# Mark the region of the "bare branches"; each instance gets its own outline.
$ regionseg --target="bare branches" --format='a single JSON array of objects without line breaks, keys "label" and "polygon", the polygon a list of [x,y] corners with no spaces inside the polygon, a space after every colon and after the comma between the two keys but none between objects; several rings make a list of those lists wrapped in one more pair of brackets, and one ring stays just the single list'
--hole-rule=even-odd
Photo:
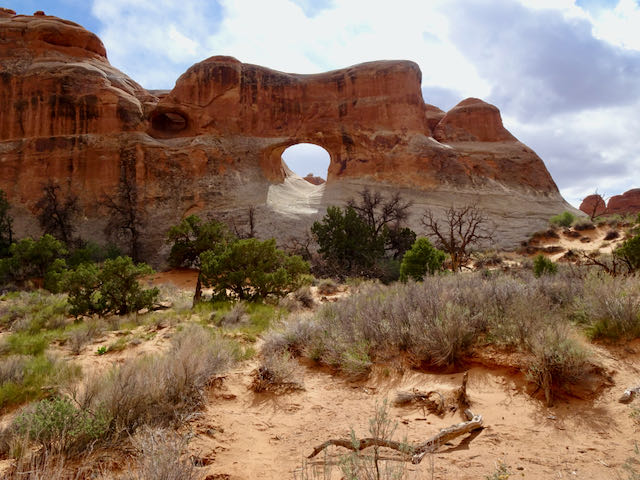
[{"label": "bare branches", "polygon": [[124,175],[121,179],[116,192],[114,196],[104,194],[101,203],[108,211],[108,221],[104,232],[111,237],[116,236],[124,239],[129,245],[129,252],[135,263],[140,259],[139,244],[144,218],[144,208],[138,204],[138,193],[136,183]]},{"label": "bare branches", "polygon": [[474,415],[470,410],[466,410],[467,421],[452,425],[442,430],[421,444],[414,446],[401,442],[377,438],[365,438],[354,441],[350,439],[330,439],[317,446],[307,458],[313,458],[326,448],[330,446],[339,446],[354,451],[360,451],[371,446],[385,447],[400,452],[408,457],[413,464],[419,464],[427,453],[435,452],[438,448],[451,440],[461,435],[483,428],[483,419],[481,415]]},{"label": "bare branches", "polygon": [[412,201],[404,201],[398,192],[394,193],[388,200],[380,191],[372,192],[366,187],[360,194],[359,202],[354,199],[348,200],[348,206],[353,208],[357,212],[360,217],[364,219],[371,228],[377,237],[385,226],[397,226],[408,218],[409,214],[409,209],[412,205]]},{"label": "bare branches", "polygon": [[457,272],[462,267],[469,257],[468,247],[484,240],[492,240],[492,233],[486,230],[488,220],[481,211],[474,206],[469,205],[461,207],[451,207],[445,211],[444,219],[439,220],[431,210],[426,210],[421,220],[429,235],[436,237],[437,246],[445,251],[451,256],[452,270]]},{"label": "bare branches", "polygon": [[62,194],[60,185],[50,179],[43,187],[43,194],[36,204],[36,209],[39,210],[38,217],[39,222],[44,234],[50,234],[68,245],[72,240],[74,230],[73,219],[79,212],[77,197],[69,192],[65,198]]}]

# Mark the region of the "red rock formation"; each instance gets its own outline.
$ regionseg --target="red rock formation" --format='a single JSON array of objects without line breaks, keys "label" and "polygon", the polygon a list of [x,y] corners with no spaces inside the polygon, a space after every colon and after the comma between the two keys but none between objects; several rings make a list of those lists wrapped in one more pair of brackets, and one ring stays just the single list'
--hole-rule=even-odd
[{"label": "red rock formation", "polygon": [[592,218],[594,218],[603,214],[606,212],[606,204],[603,198],[598,194],[593,194],[584,198],[579,208],[582,211],[588,215]]},{"label": "red rock formation", "polygon": [[621,195],[617,195],[610,198],[607,205],[607,213],[614,214],[635,214],[640,213],[640,187],[635,189],[632,189],[626,192]]},{"label": "red rock formation", "polygon": [[308,173],[304,178],[306,181],[314,185],[321,185],[325,183],[327,182],[322,178],[317,176],[312,175],[314,174],[312,173]]},{"label": "red rock formation", "polygon": [[[16,226],[19,234],[38,232],[33,213],[44,183],[53,180],[80,199],[83,222],[78,231],[87,238],[101,239],[106,212],[100,200],[124,184],[135,186],[135,200],[145,214],[145,251],[157,255],[167,227],[193,211],[203,214],[244,211],[247,206],[263,206],[267,225],[276,225],[280,218],[276,207],[267,206],[273,201],[272,187],[282,184],[288,174],[280,156],[288,146],[307,142],[323,146],[331,156],[325,196],[301,202],[300,212],[319,211],[328,203],[339,201],[340,186],[369,184],[406,189],[441,203],[460,200],[455,190],[502,200],[487,203],[495,215],[503,214],[506,195],[518,195],[554,213],[567,208],[541,159],[504,129],[498,109],[477,99],[467,99],[446,113],[423,102],[420,70],[415,63],[404,61],[372,62],[321,74],[296,75],[242,63],[232,57],[212,57],[191,67],[177,81],[174,90],[148,92],[109,64],[101,40],[75,23],[45,15],[22,16],[5,9],[0,14],[0,183],[18,212]],[[547,210],[540,214],[540,223],[549,217]]]},{"label": "red rock formation", "polygon": [[606,205],[603,198],[598,194],[593,194],[586,197],[580,205],[580,210],[591,216],[614,214],[618,214],[623,215],[640,213],[640,188],[632,189],[620,195],[612,196]]}]

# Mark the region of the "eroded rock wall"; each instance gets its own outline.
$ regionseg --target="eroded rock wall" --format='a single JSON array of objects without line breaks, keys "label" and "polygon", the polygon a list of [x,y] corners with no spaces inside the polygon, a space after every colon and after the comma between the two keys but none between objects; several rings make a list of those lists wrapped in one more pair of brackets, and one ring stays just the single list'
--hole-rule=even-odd
[{"label": "eroded rock wall", "polygon": [[[78,234],[85,238],[104,241],[107,215],[103,199],[114,196],[124,184],[135,187],[135,202],[143,220],[143,256],[159,265],[166,250],[163,240],[168,227],[190,213],[227,218],[240,225],[249,206],[257,210],[258,234],[282,239],[304,233],[312,221],[322,215],[327,205],[342,203],[366,186],[393,191],[398,189],[415,201],[415,219],[423,208],[443,208],[462,202],[480,204],[504,233],[499,240],[504,245],[514,245],[525,235],[541,227],[551,215],[568,208],[539,156],[504,129],[498,108],[477,99],[466,99],[447,113],[424,102],[421,92],[421,73],[416,63],[405,61],[378,61],[315,75],[290,74],[242,63],[232,57],[212,57],[193,66],[179,78],[171,92],[148,91],[109,64],[101,39],[76,24],[47,15],[23,16],[3,10],[0,15],[0,186],[13,204],[18,235],[40,234],[34,215],[45,182],[59,183],[62,194],[77,195],[79,202]],[[331,158],[326,185],[315,186],[291,176],[280,156],[287,147],[304,141],[325,147]]]}]

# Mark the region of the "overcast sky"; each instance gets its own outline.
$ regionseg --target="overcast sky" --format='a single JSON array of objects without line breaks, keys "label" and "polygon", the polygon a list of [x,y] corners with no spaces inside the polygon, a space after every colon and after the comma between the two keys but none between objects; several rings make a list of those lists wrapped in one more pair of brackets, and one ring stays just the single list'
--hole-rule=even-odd
[{"label": "overcast sky", "polygon": [[[634,0],[211,0],[3,0],[1,5],[29,15],[38,10],[78,22],[99,35],[106,46],[110,62],[148,89],[169,89],[189,66],[212,55],[231,55],[246,63],[253,63],[288,72],[317,73],[377,59],[410,59],[422,67],[424,100],[447,111],[465,97],[479,97],[499,107],[507,128],[542,157],[565,198],[575,205],[595,189],[608,196],[640,186],[640,38],[640,1]],[[307,160],[297,173],[326,175],[327,163],[312,161],[316,157],[310,149],[298,154]]]}]

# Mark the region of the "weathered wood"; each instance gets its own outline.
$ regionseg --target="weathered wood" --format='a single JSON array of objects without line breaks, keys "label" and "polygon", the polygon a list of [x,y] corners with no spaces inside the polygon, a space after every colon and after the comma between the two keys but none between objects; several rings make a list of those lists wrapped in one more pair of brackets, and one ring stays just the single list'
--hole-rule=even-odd
[{"label": "weathered wood", "polygon": [[365,439],[356,440],[355,442],[350,439],[330,439],[315,448],[311,454],[306,458],[313,458],[326,448],[330,446],[339,446],[354,451],[359,451],[372,446],[386,447],[400,452],[406,454],[413,454],[415,450],[411,445],[405,443],[394,441],[375,438],[363,438]]},{"label": "weathered wood", "polygon": [[312,453],[306,458],[313,458],[326,448],[330,446],[339,446],[354,451],[359,451],[372,446],[384,447],[398,451],[410,458],[413,464],[417,464],[421,462],[424,456],[437,450],[440,446],[453,439],[459,436],[473,431],[482,428],[483,420],[482,415],[473,415],[471,411],[466,410],[465,413],[469,419],[468,421],[453,425],[442,430],[437,434],[421,444],[414,446],[405,443],[388,440],[373,438],[367,438],[354,441],[350,439],[332,439],[328,440],[314,448]]},{"label": "weathered wood", "polygon": [[417,464],[421,462],[424,456],[437,450],[442,445],[459,436],[473,431],[482,428],[483,420],[482,415],[473,415],[470,410],[466,410],[465,413],[469,419],[468,421],[453,425],[442,430],[437,434],[429,439],[425,442],[417,446],[412,457],[412,463]]}]

